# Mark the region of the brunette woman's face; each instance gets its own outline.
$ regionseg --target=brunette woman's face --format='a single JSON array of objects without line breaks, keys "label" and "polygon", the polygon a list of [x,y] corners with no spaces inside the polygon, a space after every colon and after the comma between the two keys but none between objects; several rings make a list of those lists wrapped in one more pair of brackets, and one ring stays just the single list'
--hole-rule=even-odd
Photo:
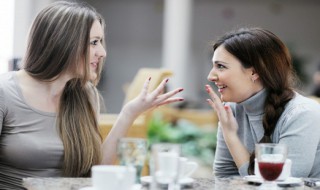
[{"label": "brunette woman's face", "polygon": [[[213,67],[210,72],[208,76],[208,80],[214,82],[217,87],[219,92],[221,96],[221,100],[227,102],[235,102],[239,103],[247,99],[258,92],[263,88],[259,80],[259,76],[255,73],[253,68],[244,68],[241,63],[236,57],[231,54],[221,45],[215,51],[212,59]],[[218,78],[216,81],[216,77]]]},{"label": "brunette woman's face", "polygon": [[94,81],[97,77],[98,67],[100,63],[100,60],[106,57],[106,52],[102,44],[103,40],[104,40],[103,37],[104,36],[102,27],[99,21],[97,19],[93,24],[90,31],[90,63],[90,80]]}]

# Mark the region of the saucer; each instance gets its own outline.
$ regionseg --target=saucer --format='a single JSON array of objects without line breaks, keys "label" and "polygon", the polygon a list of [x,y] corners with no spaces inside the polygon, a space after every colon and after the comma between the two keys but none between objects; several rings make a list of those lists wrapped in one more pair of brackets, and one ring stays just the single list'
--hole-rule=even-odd
[{"label": "saucer", "polygon": [[[189,186],[193,184],[195,180],[193,178],[187,177],[185,178],[179,179],[179,184],[183,186]],[[144,176],[140,178],[142,186],[143,185],[147,185],[151,184],[152,180],[152,176]]]},{"label": "saucer", "polygon": [[[141,188],[141,184],[134,184],[133,188],[130,190],[140,190]],[[92,186],[89,186],[81,188],[78,190],[94,190],[96,189]]]},{"label": "saucer", "polygon": [[[303,185],[303,180],[301,178],[289,177],[285,180],[281,181],[276,181],[278,180],[275,181],[278,186],[294,186]],[[263,183],[263,179],[260,177],[253,175],[248,175],[250,176],[245,176],[244,179],[250,183],[256,184],[260,184]]]}]

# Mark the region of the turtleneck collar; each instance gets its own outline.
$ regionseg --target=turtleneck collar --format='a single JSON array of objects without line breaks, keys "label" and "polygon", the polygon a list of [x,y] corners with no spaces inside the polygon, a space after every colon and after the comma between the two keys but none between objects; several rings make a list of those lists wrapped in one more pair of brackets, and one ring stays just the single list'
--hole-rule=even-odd
[{"label": "turtleneck collar", "polygon": [[265,89],[263,89],[251,97],[246,100],[242,102],[237,104],[238,106],[242,106],[243,107],[245,112],[249,115],[253,115],[252,116],[256,115],[260,115],[264,113],[264,106],[267,93]]}]

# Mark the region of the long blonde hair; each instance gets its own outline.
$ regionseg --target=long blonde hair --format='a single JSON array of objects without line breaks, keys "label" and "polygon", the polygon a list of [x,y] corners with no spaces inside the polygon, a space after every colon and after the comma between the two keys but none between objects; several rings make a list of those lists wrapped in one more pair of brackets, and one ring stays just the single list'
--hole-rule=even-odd
[{"label": "long blonde hair", "polygon": [[99,20],[104,30],[105,25],[101,16],[90,5],[83,3],[69,2],[59,1],[51,4],[40,12],[35,19],[31,28],[28,43],[28,47],[26,52],[24,69],[28,74],[37,79],[43,81],[53,81],[67,71],[73,70],[76,75],[75,78],[67,82],[62,93],[59,106],[57,122],[57,127],[64,146],[64,155],[63,172],[65,176],[75,177],[84,176],[90,176],[90,166],[101,163],[101,148],[102,138],[99,132],[97,117],[99,111],[98,94],[96,87],[101,75],[102,65],[103,60],[101,60],[97,73],[97,77],[94,81],[90,81],[89,76],[89,56],[90,32],[92,25],[95,20]]}]

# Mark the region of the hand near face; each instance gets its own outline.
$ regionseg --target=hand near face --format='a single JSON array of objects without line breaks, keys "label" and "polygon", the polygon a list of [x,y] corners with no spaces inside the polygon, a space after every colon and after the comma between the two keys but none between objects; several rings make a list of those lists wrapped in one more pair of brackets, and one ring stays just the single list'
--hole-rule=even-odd
[{"label": "hand near face", "polygon": [[220,124],[222,127],[223,133],[231,133],[236,134],[238,129],[238,125],[233,114],[231,109],[230,106],[224,106],[223,104],[218,96],[209,85],[206,85],[205,87],[208,94],[210,95],[211,99],[207,99],[208,104],[216,111],[220,122]]},{"label": "hand near face", "polygon": [[169,92],[163,94],[165,87],[165,86],[168,81],[168,79],[164,79],[155,90],[149,93],[148,91],[149,85],[151,78],[150,78],[145,81],[145,82],[143,87],[139,95],[125,105],[126,110],[135,117],[142,113],[153,109],[159,106],[167,104],[177,102],[185,100],[184,99],[180,97],[173,97],[173,96],[184,90],[182,88],[178,88]]}]

